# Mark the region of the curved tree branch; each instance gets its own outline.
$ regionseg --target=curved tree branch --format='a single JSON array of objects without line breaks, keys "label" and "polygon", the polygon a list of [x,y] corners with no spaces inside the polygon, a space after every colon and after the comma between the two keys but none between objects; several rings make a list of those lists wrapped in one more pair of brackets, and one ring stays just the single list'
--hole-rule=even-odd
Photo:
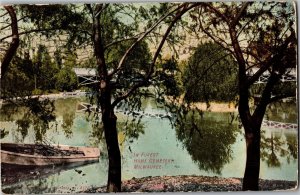
[{"label": "curved tree branch", "polygon": [[220,17],[227,23],[229,24],[229,19],[217,9],[210,3],[204,3],[205,6],[209,8],[209,9],[215,13]]},{"label": "curved tree branch", "polygon": [[19,41],[18,24],[16,14],[14,8],[11,6],[4,6],[5,10],[6,9],[10,16],[11,20],[12,39],[9,48],[6,52],[3,59],[2,58],[1,67],[1,80],[3,77],[7,71],[9,65],[16,52],[19,45]]},{"label": "curved tree branch", "polygon": [[232,25],[236,26],[243,14],[249,5],[251,5],[251,2],[244,2],[239,12],[235,18],[234,19],[232,23]]},{"label": "curved tree branch", "polygon": [[125,93],[122,95],[116,98],[114,102],[112,103],[112,107],[114,107],[120,102],[130,96],[136,90],[141,87],[146,85],[152,74],[153,74],[156,61],[167,38],[171,31],[173,27],[180,18],[181,20],[182,15],[183,15],[188,11],[193,8],[200,5],[200,3],[194,3],[189,6],[186,3],[181,5],[182,9],[177,11],[176,15],[165,32],[165,33],[154,55],[152,62],[150,66],[149,71],[145,76],[143,80],[135,85]]},{"label": "curved tree branch", "polygon": [[186,5],[187,5],[187,3],[183,3],[175,9],[163,16],[154,24],[144,33],[128,48],[124,54],[119,62],[119,63],[116,69],[115,69],[108,75],[111,77],[116,73],[121,70],[122,67],[124,63],[126,58],[128,55],[141,40],[142,40],[151,32],[165,19],[175,12],[179,10]]},{"label": "curved tree branch", "polygon": [[[33,29],[25,31],[19,32],[18,35],[19,36],[26,34],[34,33],[35,32],[44,32],[51,31],[60,30],[60,28],[49,28],[47,29]],[[4,40],[14,36],[14,34],[13,34],[6,36],[0,39],[0,42],[3,42]]]},{"label": "curved tree branch", "polygon": [[[230,49],[229,48],[227,43],[222,44],[224,43],[221,43],[225,41],[222,41],[222,39],[217,40],[217,37],[215,37],[203,27],[203,25],[201,20],[199,17],[199,26],[202,31],[210,38],[216,43],[229,52],[234,56],[235,56],[235,53]],[[201,10],[200,15],[202,12]],[[226,44],[227,45],[223,45],[225,44]]]},{"label": "curved tree branch", "polygon": [[133,40],[137,40],[138,39],[137,36],[132,36],[134,37],[130,37],[117,40],[110,43],[104,46],[104,50],[105,50],[110,47],[116,44],[120,43],[124,41]]},{"label": "curved tree branch", "polygon": [[275,57],[271,57],[270,60],[263,64],[263,65],[253,76],[249,78],[248,83],[248,85],[250,85],[257,81],[260,76],[270,67],[283,57],[284,53],[286,52],[283,52],[287,49],[288,45],[294,41],[296,40],[294,31],[292,31],[291,35],[287,38],[286,39],[282,45],[277,49],[278,52],[273,56]]}]

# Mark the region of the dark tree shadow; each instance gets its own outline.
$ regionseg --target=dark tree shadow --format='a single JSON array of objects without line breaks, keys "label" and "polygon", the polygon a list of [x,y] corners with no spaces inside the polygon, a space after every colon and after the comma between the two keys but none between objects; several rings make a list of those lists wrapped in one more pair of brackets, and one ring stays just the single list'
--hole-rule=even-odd
[{"label": "dark tree shadow", "polygon": [[235,143],[238,130],[238,125],[233,123],[229,123],[225,120],[220,120],[204,116],[204,117],[194,112],[189,112],[185,120],[177,122],[176,127],[176,133],[178,138],[183,144],[193,159],[198,165],[200,170],[210,171],[217,174],[221,174],[222,169],[225,164],[229,163],[232,159],[232,154],[231,145]]}]

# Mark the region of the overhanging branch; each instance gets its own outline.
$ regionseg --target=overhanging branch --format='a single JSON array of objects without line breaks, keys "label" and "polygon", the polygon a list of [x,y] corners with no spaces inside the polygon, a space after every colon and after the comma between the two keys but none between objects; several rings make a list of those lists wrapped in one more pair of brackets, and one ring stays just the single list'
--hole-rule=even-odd
[{"label": "overhanging branch", "polygon": [[295,39],[295,34],[293,30],[291,34],[277,50],[278,51],[275,55],[275,56],[270,58],[270,60],[269,60],[265,63],[263,65],[253,76],[248,79],[248,85],[251,85],[258,80],[259,77],[270,67],[275,63],[282,58],[285,52],[285,51],[289,44],[290,43]]},{"label": "overhanging branch", "polygon": [[[25,31],[18,33],[18,36],[25,35],[23,34],[28,34],[36,32],[52,31],[56,30],[60,30],[60,28],[51,28],[47,29],[33,29],[26,31]],[[14,36],[13,34],[6,36],[0,39],[0,42],[3,42],[4,40]]]},{"label": "overhanging branch", "polygon": [[164,19],[168,17],[175,12],[179,10],[186,5],[187,5],[187,3],[183,3],[185,4],[182,4],[175,9],[163,16],[154,24],[144,33],[128,48],[124,54],[119,62],[119,63],[116,69],[115,69],[108,75],[111,77],[119,71],[120,71],[124,63],[126,58],[128,55],[140,41],[144,39],[147,35],[155,29]]},{"label": "overhanging branch", "polygon": [[16,14],[14,8],[11,6],[4,6],[4,7],[8,12],[10,16],[11,20],[12,38],[9,48],[6,52],[3,59],[2,58],[1,67],[1,80],[5,74],[12,59],[16,52],[19,45],[19,39],[18,26]]},{"label": "overhanging branch", "polygon": [[235,18],[234,19],[232,23],[233,26],[236,26],[243,14],[247,8],[251,3],[249,2],[244,2],[239,12]]},{"label": "overhanging branch", "polygon": [[179,7],[183,7],[182,10],[178,10],[175,17],[174,18],[165,32],[165,33],[154,55],[152,62],[150,66],[149,71],[142,81],[138,83],[122,95],[116,98],[114,102],[112,103],[112,107],[114,107],[120,102],[130,96],[135,91],[139,88],[146,85],[147,83],[154,71],[154,68],[156,61],[167,38],[176,22],[188,11],[193,8],[200,5],[200,3],[194,3],[189,6],[185,3],[186,4],[181,4],[183,5]]}]

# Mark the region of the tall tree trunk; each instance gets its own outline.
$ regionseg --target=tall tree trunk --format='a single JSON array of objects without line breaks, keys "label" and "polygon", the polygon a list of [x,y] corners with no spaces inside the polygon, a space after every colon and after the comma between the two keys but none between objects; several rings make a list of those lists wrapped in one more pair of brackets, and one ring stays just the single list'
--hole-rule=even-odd
[{"label": "tall tree trunk", "polygon": [[105,81],[106,80],[101,80],[100,87],[101,94],[98,98],[100,102],[102,114],[102,120],[104,128],[105,137],[108,154],[109,162],[108,174],[107,187],[107,192],[121,192],[121,158],[118,140],[118,136],[116,124],[117,122],[117,118],[113,111],[114,107],[111,104],[111,93],[110,84],[109,80]]},{"label": "tall tree trunk", "polygon": [[245,130],[246,148],[247,152],[246,153],[247,155],[246,160],[246,164],[243,181],[243,190],[247,191],[248,190],[258,191],[259,182],[260,162],[260,126],[258,126],[250,128],[248,126],[252,124],[245,124],[244,126]]},{"label": "tall tree trunk", "polygon": [[107,192],[120,192],[121,190],[121,159],[118,141],[118,136],[116,126],[117,118],[114,113],[112,109],[110,110],[104,110],[102,117],[102,119],[104,126],[105,136],[108,153],[109,159],[108,181],[107,182]]},{"label": "tall tree trunk", "polygon": [[243,190],[251,190],[256,191],[258,190],[260,166],[260,128],[264,112],[262,105],[260,109],[259,115],[255,116],[251,115],[250,111],[249,102],[249,86],[247,77],[246,72],[246,63],[241,49],[237,37],[237,33],[235,29],[235,24],[231,24],[229,29],[232,42],[233,46],[239,66],[238,78],[239,80],[239,105],[238,109],[239,113],[244,129],[245,133],[246,145],[246,165],[244,174],[243,185]]},{"label": "tall tree trunk", "polygon": [[99,91],[98,99],[98,103],[100,103],[102,115],[102,120],[104,127],[105,137],[108,154],[109,160],[108,178],[107,185],[107,192],[121,192],[121,157],[119,147],[117,130],[116,126],[117,118],[114,113],[112,103],[110,77],[109,79],[107,67],[104,56],[104,50],[101,31],[100,14],[103,8],[103,4],[97,4],[94,10],[89,4],[87,6],[91,13],[93,17],[93,34],[92,38],[94,45],[94,52],[96,59],[99,78],[99,83],[97,88]]}]

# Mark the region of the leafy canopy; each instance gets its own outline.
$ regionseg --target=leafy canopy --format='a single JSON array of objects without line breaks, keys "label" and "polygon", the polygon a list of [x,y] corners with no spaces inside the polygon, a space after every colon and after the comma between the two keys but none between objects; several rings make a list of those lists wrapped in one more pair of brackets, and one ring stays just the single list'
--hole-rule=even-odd
[{"label": "leafy canopy", "polygon": [[216,44],[211,42],[209,42],[198,46],[195,50],[193,54],[189,59],[187,65],[184,70],[183,77],[183,85],[185,93],[185,97],[184,97],[187,102],[197,102],[201,101],[206,102],[213,100],[218,101],[230,101],[234,100],[237,92],[237,82],[236,82],[238,67],[232,56],[227,53],[223,48]]}]

